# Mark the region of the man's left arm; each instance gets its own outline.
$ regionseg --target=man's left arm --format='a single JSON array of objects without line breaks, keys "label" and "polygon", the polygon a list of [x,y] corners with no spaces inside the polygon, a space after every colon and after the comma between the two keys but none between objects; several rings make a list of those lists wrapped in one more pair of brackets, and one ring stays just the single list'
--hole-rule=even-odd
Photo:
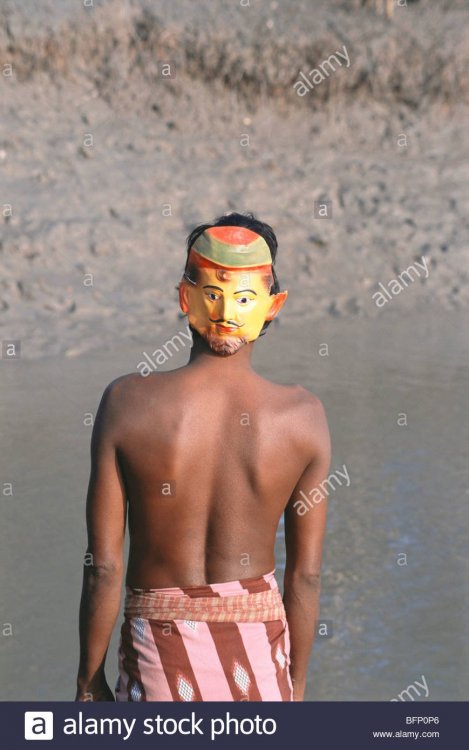
[{"label": "man's left arm", "polygon": [[82,591],[79,616],[80,656],[75,701],[115,701],[114,695],[106,681],[104,670],[108,647],[119,611],[124,571],[123,551],[126,522],[126,494],[118,463],[115,443],[118,423],[116,402],[116,380],[105,389],[97,412],[91,440],[91,468],[86,506],[86,515],[88,542],[84,565]]}]

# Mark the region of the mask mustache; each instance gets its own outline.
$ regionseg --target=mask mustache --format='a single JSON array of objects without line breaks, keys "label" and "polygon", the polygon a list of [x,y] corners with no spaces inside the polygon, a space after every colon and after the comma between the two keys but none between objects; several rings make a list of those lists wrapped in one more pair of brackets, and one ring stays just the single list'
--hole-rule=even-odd
[{"label": "mask mustache", "polygon": [[225,324],[229,326],[238,328],[241,327],[241,326],[233,321],[223,319],[212,319],[208,318],[212,323],[219,324]]}]

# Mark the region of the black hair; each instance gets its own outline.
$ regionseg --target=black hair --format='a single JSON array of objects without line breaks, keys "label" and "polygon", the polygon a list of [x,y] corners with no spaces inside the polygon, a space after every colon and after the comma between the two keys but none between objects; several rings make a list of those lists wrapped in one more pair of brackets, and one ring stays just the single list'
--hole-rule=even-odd
[{"label": "black hair", "polygon": [[[198,225],[191,231],[186,240],[187,246],[187,257],[184,273],[189,280],[193,277],[194,269],[189,267],[189,257],[190,251],[196,240],[203,232],[212,227],[223,226],[238,226],[247,228],[263,237],[269,247],[272,260],[272,272],[273,282],[270,288],[270,294],[273,295],[280,291],[280,285],[275,272],[275,265],[278,248],[278,244],[276,236],[271,226],[255,217],[253,213],[247,212],[242,214],[237,212],[233,212],[217,217],[213,223],[206,223]],[[266,321],[260,333],[262,335],[270,324],[271,321]]]}]

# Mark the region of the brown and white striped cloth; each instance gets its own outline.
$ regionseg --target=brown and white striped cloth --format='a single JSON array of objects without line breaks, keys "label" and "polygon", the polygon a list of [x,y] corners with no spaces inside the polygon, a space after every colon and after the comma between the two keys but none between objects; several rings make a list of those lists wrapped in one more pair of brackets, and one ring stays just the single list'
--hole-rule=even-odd
[{"label": "brown and white striped cloth", "polygon": [[119,675],[115,689],[116,701],[293,701],[290,671],[290,642],[285,610],[273,570],[263,576],[207,585],[156,589],[126,588],[125,608],[118,653]]}]

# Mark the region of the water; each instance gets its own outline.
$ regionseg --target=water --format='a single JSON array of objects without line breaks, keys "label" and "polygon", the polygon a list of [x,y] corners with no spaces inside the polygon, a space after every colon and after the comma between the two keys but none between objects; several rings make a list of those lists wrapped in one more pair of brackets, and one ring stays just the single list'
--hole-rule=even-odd
[{"label": "water", "polygon": [[[468,315],[423,313],[400,320],[385,312],[375,321],[329,319],[318,323],[282,324],[256,344],[255,365],[260,373],[278,382],[298,382],[318,394],[325,406],[333,441],[332,472],[346,465],[351,484],[332,491],[323,562],[321,617],[332,625],[332,637],[315,641],[306,700],[390,700],[424,676],[431,700],[469,700],[468,584],[469,470],[467,466],[468,422],[465,412],[469,381]],[[1,362],[2,400],[0,410],[2,429],[0,487],[11,481],[14,495],[2,496],[2,620],[4,632],[14,631],[1,639],[2,663],[1,700],[73,700],[78,659],[78,616],[83,556],[86,546],[84,511],[89,468],[90,427],[83,424],[87,413],[95,412],[104,386],[119,374],[135,370],[144,350],[151,353],[177,330],[122,348],[108,346],[83,358]],[[107,670],[109,685],[115,683],[119,619],[108,651]],[[284,562],[282,527],[277,540],[277,577],[281,587]],[[187,359],[187,349],[172,358],[167,368],[179,366]]]}]

